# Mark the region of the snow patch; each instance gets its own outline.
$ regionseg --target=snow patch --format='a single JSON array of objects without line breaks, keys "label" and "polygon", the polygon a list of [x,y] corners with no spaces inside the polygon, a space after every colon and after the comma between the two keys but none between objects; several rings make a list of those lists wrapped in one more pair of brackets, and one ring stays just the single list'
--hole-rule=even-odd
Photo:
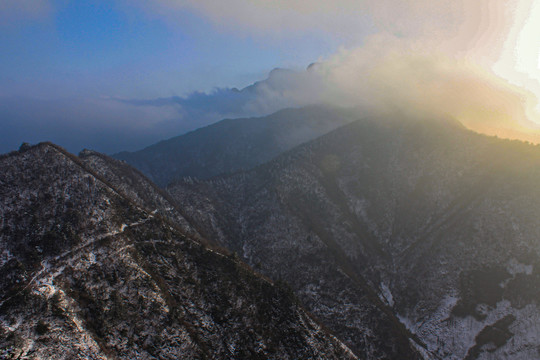
[{"label": "snow patch", "polygon": [[532,275],[533,269],[533,265],[522,264],[514,258],[513,258],[511,259],[510,259],[506,266],[506,268],[509,273],[514,276],[518,274],[521,274]]},{"label": "snow patch", "polygon": [[0,254],[0,268],[4,266],[13,256],[13,254],[6,248],[2,250],[2,251]]},{"label": "snow patch", "polygon": [[383,301],[391,307],[393,307],[394,306],[394,302],[392,294],[388,286],[385,284],[381,282],[380,286],[381,292],[380,296]]}]

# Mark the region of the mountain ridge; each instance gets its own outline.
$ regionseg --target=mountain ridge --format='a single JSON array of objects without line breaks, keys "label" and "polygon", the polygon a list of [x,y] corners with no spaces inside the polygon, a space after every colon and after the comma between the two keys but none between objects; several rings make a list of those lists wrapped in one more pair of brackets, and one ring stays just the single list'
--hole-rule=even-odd
[{"label": "mountain ridge", "polygon": [[51,144],[40,144],[0,159],[2,191],[2,223],[0,237],[2,261],[0,268],[2,275],[0,312],[1,356],[33,358],[53,357],[66,359],[80,356],[88,358],[170,358],[187,356],[191,358],[303,358],[357,358],[350,350],[316,323],[298,304],[286,287],[275,285],[255,273],[232,256],[222,255],[193,240],[166,218],[137,206],[136,200],[129,199],[88,170],[84,161]]},{"label": "mountain ridge", "polygon": [[[344,256],[353,272],[361,275],[395,317],[426,345],[425,357],[459,359],[470,355],[482,359],[494,352],[501,358],[524,359],[536,356],[534,340],[510,331],[535,334],[537,330],[525,318],[539,318],[539,312],[528,287],[536,288],[539,263],[536,236],[540,225],[533,215],[540,202],[534,179],[540,179],[540,148],[517,141],[503,140],[475,133],[454,122],[421,120],[413,122],[396,118],[359,120],[285,153],[271,161],[251,170],[207,180],[179,181],[168,186],[170,193],[185,204],[187,210],[205,209],[196,213],[195,219],[226,247],[234,249],[251,265],[259,264],[261,271],[271,277],[281,277],[288,281],[305,305],[353,349],[365,348],[352,333],[357,329],[384,337],[385,332],[369,319],[377,313],[345,315],[344,304],[366,307],[359,299],[352,301],[343,293],[343,287],[325,266],[339,270],[344,262],[335,260]],[[503,340],[498,340],[491,329],[500,320],[510,335]],[[328,297],[337,304],[322,307],[321,300]]]},{"label": "mountain ridge", "polygon": [[311,106],[306,108],[282,110],[265,117],[253,118],[227,119],[182,135],[157,143],[137,152],[125,152],[114,154],[114,158],[126,161],[141,171],[158,185],[163,186],[176,179],[188,176],[207,178],[220,174],[253,167],[266,161],[295,146],[312,139],[353,120],[357,116],[355,111],[321,106]]}]

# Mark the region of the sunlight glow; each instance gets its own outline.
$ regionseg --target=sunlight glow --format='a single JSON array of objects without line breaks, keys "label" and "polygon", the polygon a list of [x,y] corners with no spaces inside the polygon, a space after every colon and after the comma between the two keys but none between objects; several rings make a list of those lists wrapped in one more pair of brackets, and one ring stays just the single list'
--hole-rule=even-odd
[{"label": "sunlight glow", "polygon": [[500,59],[495,65],[493,69],[498,75],[504,78],[513,84],[524,88],[533,93],[536,98],[532,101],[536,104],[529,104],[528,114],[531,121],[540,124],[540,77],[540,2],[528,0],[520,1],[520,5],[515,11],[514,25],[509,35]]},{"label": "sunlight glow", "polygon": [[540,80],[540,70],[539,66],[540,56],[540,3],[535,2],[530,10],[530,14],[524,24],[518,37],[515,49],[516,63],[516,70],[528,74],[533,80]]}]

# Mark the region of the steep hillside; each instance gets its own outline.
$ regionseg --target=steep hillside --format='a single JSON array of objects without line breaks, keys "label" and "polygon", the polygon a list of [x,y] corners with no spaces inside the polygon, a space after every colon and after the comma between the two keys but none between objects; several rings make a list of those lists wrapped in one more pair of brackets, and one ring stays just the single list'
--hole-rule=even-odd
[{"label": "steep hillside", "polygon": [[79,159],[90,169],[101,177],[125,197],[129,198],[138,206],[150,209],[153,214],[158,214],[168,219],[179,226],[193,237],[199,237],[197,232],[185,217],[182,208],[172,199],[168,193],[154,184],[140,172],[123,161],[117,160],[101,153],[85,149],[79,153]]},{"label": "steep hillside", "polygon": [[[57,359],[89,358],[94,359],[175,359],[179,358],[202,359],[298,359],[302,358],[325,359],[356,358],[347,348],[323,329],[300,307],[291,291],[284,285],[275,285],[254,273],[236,258],[209,249],[186,236],[187,232],[154,211],[162,201],[149,193],[151,200],[148,207],[141,195],[126,197],[132,190],[114,187],[113,176],[95,160],[90,168],[88,155],[84,161],[51,144],[41,144],[0,158],[0,358]],[[139,182],[138,188],[151,188]]]},{"label": "steep hillside", "polygon": [[112,156],[118,159],[124,160],[141,171],[158,185],[164,186],[173,180],[185,177],[209,178],[216,175],[250,168],[268,161],[283,152],[326,133],[356,119],[354,112],[318,106],[301,109],[286,109],[263,118],[228,119],[183,135],[163,141],[136,152],[122,152]]},{"label": "steep hillside", "polygon": [[[413,358],[407,338],[416,339],[410,343],[428,359],[531,359],[540,357],[540,312],[538,305],[540,282],[540,201],[540,147],[484,136],[468,131],[453,121],[397,119],[368,119],[355,122],[299,147],[254,170],[204,181],[182,181],[169,186],[170,192],[206,233],[237,252],[250,264],[271,278],[281,278],[289,282],[304,304],[355,351],[367,351],[371,358]],[[400,327],[400,323],[405,325],[412,335]]]}]

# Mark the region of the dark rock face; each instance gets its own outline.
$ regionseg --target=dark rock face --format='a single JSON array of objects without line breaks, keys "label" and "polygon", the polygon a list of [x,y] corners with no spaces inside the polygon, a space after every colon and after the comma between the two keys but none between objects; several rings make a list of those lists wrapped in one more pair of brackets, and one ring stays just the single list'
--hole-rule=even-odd
[{"label": "dark rock face", "polygon": [[228,119],[183,135],[163,141],[136,152],[124,152],[113,155],[117,159],[124,160],[141,171],[158,185],[164,186],[174,180],[189,176],[200,178],[209,178],[216,175],[250,168],[268,161],[280,154],[298,145],[316,138],[357,118],[355,112],[327,108],[327,107],[314,106],[309,108],[283,110],[264,118]]},{"label": "dark rock face", "polygon": [[[193,229],[183,227],[184,221],[172,222],[180,215],[169,209],[168,200],[140,177],[128,172],[107,173],[119,165],[95,154],[84,154],[82,160],[51,144],[42,144],[0,158],[0,358],[104,359],[108,358],[143,359],[148,358],[171,359],[181,358],[204,359],[298,359],[302,358],[325,359],[356,358],[344,345],[318,325],[300,306],[290,289],[281,284],[273,284],[255,273],[236,258],[208,248],[190,238]],[[118,188],[128,177],[133,183]]]},{"label": "dark rock face", "polygon": [[517,141],[502,140],[473,133],[454,123],[447,121],[373,119],[355,122],[299,147],[253,170],[203,181],[185,180],[170,185],[168,189],[206,236],[217,239],[267,276],[287,280],[307,308],[354,351],[366,353],[368,358],[412,358],[479,359],[529,359],[538,357],[540,346],[540,311],[538,307],[540,230],[540,148]]}]

